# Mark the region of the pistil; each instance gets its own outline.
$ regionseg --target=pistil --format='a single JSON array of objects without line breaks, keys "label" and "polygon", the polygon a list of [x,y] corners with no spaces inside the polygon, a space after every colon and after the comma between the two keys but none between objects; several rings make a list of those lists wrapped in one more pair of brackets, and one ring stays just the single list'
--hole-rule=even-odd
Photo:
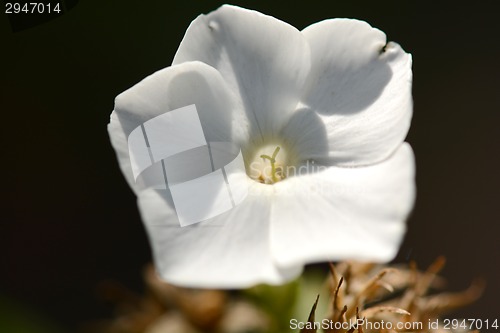
[{"label": "pistil", "polygon": [[280,148],[281,147],[277,146],[274,151],[272,155],[273,156],[266,155],[264,154],[260,155],[261,158],[270,160],[271,166],[271,176],[273,183],[275,183],[279,181],[279,180],[276,174],[276,157],[280,150]]}]

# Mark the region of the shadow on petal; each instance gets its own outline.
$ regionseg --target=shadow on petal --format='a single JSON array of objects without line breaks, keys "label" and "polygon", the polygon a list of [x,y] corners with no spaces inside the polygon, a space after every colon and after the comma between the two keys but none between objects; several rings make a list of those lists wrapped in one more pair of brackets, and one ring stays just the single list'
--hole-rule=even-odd
[{"label": "shadow on petal", "polygon": [[228,96],[228,91],[215,87],[219,82],[210,82],[207,77],[196,72],[192,71],[190,72],[183,72],[173,77],[168,87],[166,87],[166,93],[172,101],[176,101],[176,104],[171,106],[172,110],[186,105],[195,104],[197,109],[205,137],[207,142],[232,142],[232,125],[233,113],[237,111],[233,96]]},{"label": "shadow on petal", "polygon": [[383,53],[362,66],[352,63],[345,66],[336,66],[335,61],[321,68],[321,73],[312,73],[311,77],[316,78],[314,81],[310,79],[302,102],[323,115],[348,115],[357,113],[367,108],[378,99],[391,79],[393,74],[389,65],[382,59]]},{"label": "shadow on petal", "polygon": [[325,163],[329,148],[326,128],[324,123],[318,114],[307,107],[303,107],[296,111],[281,131],[281,135],[286,141],[289,146],[292,147],[298,158],[298,163],[303,163],[307,161],[315,161],[319,163]]}]

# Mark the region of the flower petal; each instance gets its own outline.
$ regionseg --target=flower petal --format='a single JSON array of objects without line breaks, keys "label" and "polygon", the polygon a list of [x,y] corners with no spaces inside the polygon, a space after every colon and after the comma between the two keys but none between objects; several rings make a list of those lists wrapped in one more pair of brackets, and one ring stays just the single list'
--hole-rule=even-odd
[{"label": "flower petal", "polygon": [[270,186],[255,183],[251,189],[252,193],[239,205],[223,214],[211,219],[188,227],[179,227],[177,216],[172,208],[172,199],[166,191],[146,190],[139,195],[139,203],[141,214],[151,241],[156,267],[160,276],[170,283],[186,287],[209,288],[244,288],[259,283],[281,284],[299,275],[301,271],[301,266],[278,270],[273,262],[269,247],[269,218],[271,201],[269,195]]},{"label": "flower petal", "polygon": [[112,144],[117,154],[120,166],[129,184],[136,193],[145,187],[140,181],[136,183],[133,177],[129,154],[128,137],[133,130],[145,122],[166,112],[190,105],[195,103],[206,140],[210,142],[217,141],[234,142],[234,136],[241,132],[241,126],[245,126],[244,122],[237,117],[242,117],[242,112],[238,107],[235,96],[230,90],[224,80],[214,68],[200,62],[192,62],[166,68],[151,75],[118,96],[115,101],[115,109],[111,116],[108,128]]},{"label": "flower petal", "polygon": [[403,51],[400,46],[392,42],[387,44],[385,34],[364,22],[350,19],[332,19],[313,24],[302,31],[310,44],[312,67],[301,102],[322,116],[328,134],[329,150],[325,156],[310,156],[323,162],[336,165],[355,166],[372,164],[383,160],[393,153],[404,139],[409,129],[412,113],[411,83],[412,85],[411,56]]},{"label": "flower petal", "polygon": [[191,23],[172,63],[176,64],[196,60],[209,64],[219,71],[234,91],[238,93],[248,117],[252,124],[253,137],[268,136],[277,132],[295,109],[300,97],[304,82],[310,67],[309,48],[304,37],[297,29],[272,17],[253,11],[233,6],[226,5],[207,15],[201,15]]},{"label": "flower petal", "polygon": [[328,134],[326,130],[325,124],[321,116],[316,112],[306,107],[302,107],[295,112],[290,118],[288,123],[284,126],[280,132],[280,136],[285,143],[291,148],[299,161],[315,160],[321,163],[324,162],[324,157],[328,155],[329,149]]},{"label": "flower petal", "polygon": [[388,261],[395,256],[405,231],[405,221],[413,205],[415,193],[414,174],[414,160],[412,151],[409,145],[405,143],[388,160],[372,166],[356,168],[329,167],[320,172],[292,177],[282,182],[275,184],[276,194],[271,217],[271,251],[278,264],[287,267],[316,261],[337,260],[355,260]]}]

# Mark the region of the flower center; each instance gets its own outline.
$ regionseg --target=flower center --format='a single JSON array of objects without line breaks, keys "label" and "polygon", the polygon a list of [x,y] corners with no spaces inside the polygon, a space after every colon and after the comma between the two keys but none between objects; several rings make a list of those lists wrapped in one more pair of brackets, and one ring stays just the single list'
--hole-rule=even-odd
[{"label": "flower center", "polygon": [[254,150],[249,162],[247,165],[247,174],[255,181],[266,184],[273,184],[282,180],[288,176],[288,169],[290,165],[290,157],[286,149],[282,145],[270,144]]}]

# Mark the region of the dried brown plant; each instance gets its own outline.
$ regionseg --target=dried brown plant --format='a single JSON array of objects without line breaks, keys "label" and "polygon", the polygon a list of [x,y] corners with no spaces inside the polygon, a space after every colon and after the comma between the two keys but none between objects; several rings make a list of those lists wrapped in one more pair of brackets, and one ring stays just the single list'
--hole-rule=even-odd
[{"label": "dried brown plant", "polygon": [[[344,262],[336,265],[330,264],[330,307],[327,319],[329,324],[322,330],[326,333],[365,333],[378,332],[382,333],[403,332],[445,332],[440,325],[430,325],[430,323],[439,323],[439,318],[446,313],[465,306],[477,300],[482,293],[484,284],[481,280],[477,280],[465,291],[454,293],[445,292],[431,293],[431,289],[441,289],[444,284],[444,280],[438,276],[445,263],[444,257],[440,257],[426,270],[420,273],[414,261],[407,266],[399,266],[390,267],[368,263]],[[315,333],[319,329],[310,327],[302,329],[301,333]],[[309,323],[313,324],[317,300],[311,312]],[[347,330],[334,323],[346,323]],[[361,325],[359,319],[363,319],[365,325]]]},{"label": "dried brown plant", "polygon": [[[319,295],[313,305],[307,321],[311,325],[302,329],[300,333],[364,333],[427,332],[431,333],[454,332],[440,327],[430,327],[429,323],[439,323],[439,319],[443,314],[474,302],[482,293],[484,283],[477,280],[465,291],[455,293],[443,292],[435,292],[444,289],[445,280],[437,275],[443,267],[445,262],[444,258],[440,257],[424,271],[419,271],[415,263],[397,266],[377,265],[372,263],[344,262],[330,265],[330,272],[328,278],[329,306],[325,319],[331,324],[326,327],[313,327],[316,320]],[[175,287],[160,280],[151,265],[144,270],[144,276],[147,292],[141,297],[116,284],[108,284],[102,288],[105,296],[116,304],[117,313],[113,320],[101,322],[88,327],[88,331],[110,333],[193,333],[210,332],[217,333],[270,332],[271,320],[267,313],[246,299],[223,291],[213,290],[198,290]],[[385,328],[374,329],[374,323],[386,323]],[[395,329],[398,324],[405,324],[412,329]],[[340,328],[334,323],[346,323],[348,329]],[[415,327],[413,323],[422,323],[421,327]],[[391,329],[387,329],[387,323],[391,323]],[[362,319],[365,324],[357,325]]]}]

